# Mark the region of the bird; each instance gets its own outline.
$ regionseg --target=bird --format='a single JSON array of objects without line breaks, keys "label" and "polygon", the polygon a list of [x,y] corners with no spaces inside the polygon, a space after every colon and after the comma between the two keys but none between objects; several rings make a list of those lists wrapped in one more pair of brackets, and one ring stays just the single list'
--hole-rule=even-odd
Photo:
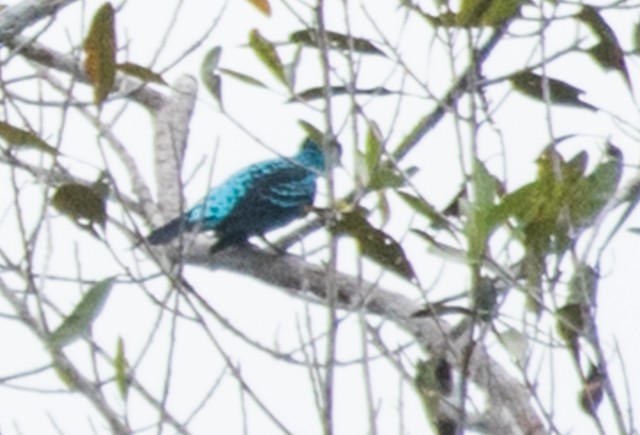
[{"label": "bird", "polygon": [[152,231],[145,239],[151,245],[167,244],[184,232],[214,231],[217,239],[209,252],[214,253],[234,245],[240,245],[246,243],[249,237],[257,235],[262,236],[269,231],[284,226],[298,218],[303,217],[314,201],[316,193],[316,179],[326,170],[325,155],[317,140],[307,137],[303,142],[297,154],[288,158],[284,157],[255,163],[237,172],[221,184],[209,190],[206,196],[185,213]]}]

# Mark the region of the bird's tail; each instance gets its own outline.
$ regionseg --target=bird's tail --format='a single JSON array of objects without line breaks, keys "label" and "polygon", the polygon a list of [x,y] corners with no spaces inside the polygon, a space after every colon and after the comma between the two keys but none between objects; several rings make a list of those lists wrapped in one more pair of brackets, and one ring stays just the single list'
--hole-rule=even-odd
[{"label": "bird's tail", "polygon": [[147,242],[152,245],[156,245],[167,244],[185,230],[189,230],[190,227],[183,217],[177,217],[163,226],[152,231],[146,238]]}]

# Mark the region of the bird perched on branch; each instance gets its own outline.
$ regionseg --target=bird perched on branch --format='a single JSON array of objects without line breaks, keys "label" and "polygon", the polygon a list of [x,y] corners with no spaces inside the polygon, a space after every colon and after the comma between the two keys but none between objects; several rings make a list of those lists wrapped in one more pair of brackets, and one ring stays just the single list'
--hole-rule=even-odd
[{"label": "bird perched on branch", "polygon": [[212,253],[233,245],[242,244],[251,236],[264,234],[269,231],[283,226],[304,215],[307,207],[312,205],[316,191],[316,180],[327,168],[324,152],[316,141],[308,137],[303,143],[299,152],[290,158],[281,158],[255,163],[233,175],[219,186],[212,188],[204,198],[184,214],[153,231],[147,236],[146,241],[152,245],[166,244],[184,232],[214,230],[217,240],[211,249]]}]

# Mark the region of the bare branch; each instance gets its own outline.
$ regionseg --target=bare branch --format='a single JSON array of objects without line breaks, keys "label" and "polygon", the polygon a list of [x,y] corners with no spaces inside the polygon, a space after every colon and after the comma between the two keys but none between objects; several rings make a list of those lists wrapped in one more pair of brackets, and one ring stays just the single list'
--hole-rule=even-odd
[{"label": "bare branch", "polygon": [[[423,307],[402,295],[356,279],[350,276],[334,272],[334,282],[340,308],[355,312],[363,308],[367,313],[378,315],[394,323],[409,333],[429,351],[439,355],[446,354],[459,369],[463,365],[465,351],[470,344],[467,333],[454,340],[448,333],[452,327],[441,320],[436,321],[430,318],[412,316]],[[311,293],[322,300],[326,300],[326,270],[296,257],[274,254],[253,248],[231,248],[210,257],[207,243],[195,243],[185,255],[184,262],[213,269],[224,269],[251,276],[276,287],[283,288],[300,293]],[[544,434],[544,426],[530,402],[530,392],[500,365],[492,359],[481,343],[473,343],[474,351],[469,362],[470,378],[485,391],[491,403],[491,427],[510,428],[500,433]]]},{"label": "bare branch", "polygon": [[[18,36],[6,42],[7,45],[20,53],[24,57],[47,67],[70,74],[74,79],[82,83],[88,84],[89,80],[79,59],[71,55],[62,53],[39,43],[31,41],[31,39],[22,36]],[[139,81],[118,72],[114,86],[115,91],[119,91],[124,94],[131,100],[139,103],[150,110],[159,110],[165,101],[165,96]]]},{"label": "bare branch", "polygon": [[14,36],[18,35],[25,29],[42,19],[50,16],[65,7],[77,1],[78,0],[25,0],[17,4],[3,9],[0,13],[0,41],[8,44]]},{"label": "bare branch", "polygon": [[155,119],[155,159],[156,179],[159,196],[159,204],[165,216],[175,216],[182,210],[182,186],[180,174],[187,142],[189,121],[192,114],[197,94],[197,82],[192,76],[183,76],[174,84],[172,96],[157,113]]}]

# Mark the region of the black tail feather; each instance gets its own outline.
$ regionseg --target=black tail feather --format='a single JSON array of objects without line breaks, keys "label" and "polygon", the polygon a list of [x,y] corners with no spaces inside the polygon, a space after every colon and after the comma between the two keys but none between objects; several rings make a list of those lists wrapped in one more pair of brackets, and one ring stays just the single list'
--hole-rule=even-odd
[{"label": "black tail feather", "polygon": [[189,226],[181,216],[172,220],[163,226],[152,231],[146,238],[147,242],[152,245],[157,245],[166,244],[173,240],[181,233],[186,230],[189,230]]}]

